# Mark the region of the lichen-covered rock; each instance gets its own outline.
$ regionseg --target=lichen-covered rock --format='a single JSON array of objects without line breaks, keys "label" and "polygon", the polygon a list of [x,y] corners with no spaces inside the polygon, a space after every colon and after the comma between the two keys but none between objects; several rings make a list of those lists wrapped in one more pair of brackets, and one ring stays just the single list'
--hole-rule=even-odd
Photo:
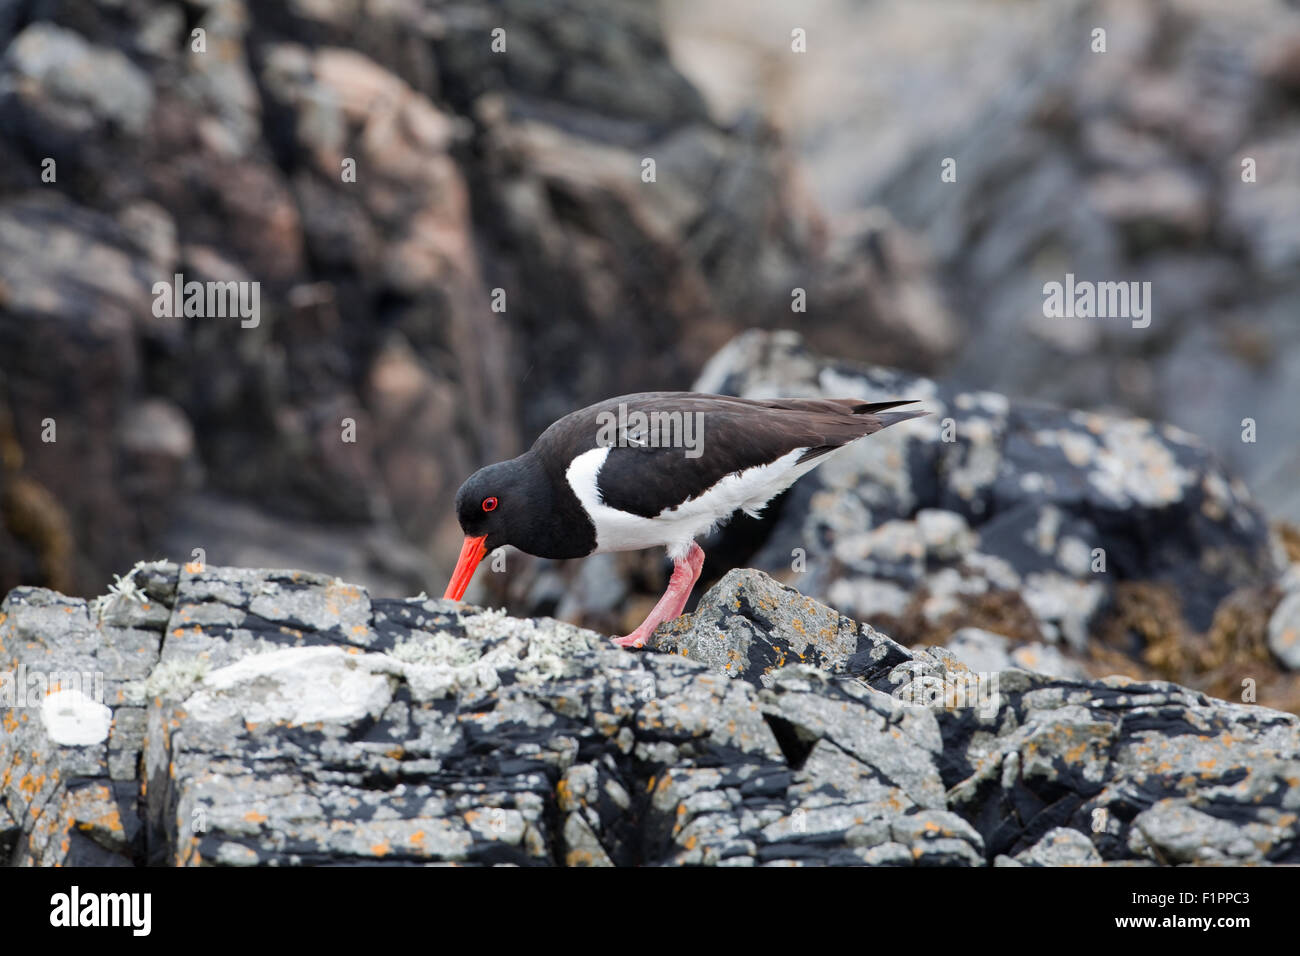
[{"label": "lichen-covered rock", "polygon": [[1101,864],[1102,860],[1090,840],[1077,830],[1058,827],[1050,831],[1035,845],[1019,853],[1013,858],[999,856],[994,865],[1021,866],[1084,866]]},{"label": "lichen-covered rock", "polygon": [[573,865],[1083,865],[1111,862],[1300,862],[1300,718],[1264,708],[1227,704],[1170,684],[1057,679],[1021,670],[974,672],[944,648],[914,652],[755,571],[735,571],[705,598],[699,611],[657,634],[657,647],[636,654],[613,649],[601,635],[547,619],[518,619],[480,608],[431,599],[373,600],[361,589],[322,575],[159,563],[138,565],[105,596],[89,604],[39,589],[17,588],[0,607],[0,850],[15,865],[414,863]]},{"label": "lichen-covered rock", "polygon": [[148,678],[157,665],[176,573],[172,565],[169,584],[159,579],[156,569],[143,569],[130,575],[121,591],[92,604],[41,589],[19,588],[0,605],[0,800],[17,831],[7,841],[11,859],[21,864],[128,865],[143,851],[142,822],[137,805],[140,790],[139,763],[145,728],[144,699],[133,689]]},{"label": "lichen-covered rock", "polygon": [[147,76],[117,49],[95,47],[76,32],[48,22],[34,22],[14,38],[4,54],[4,70],[0,75],[0,96],[13,99],[12,111],[27,125],[44,129],[41,134],[52,139],[105,136],[116,127],[134,136],[143,132],[154,104],[153,88]]},{"label": "lichen-covered rock", "polygon": [[[1086,679],[1088,675],[1083,667],[1063,654],[1056,646],[1037,643],[1011,647],[1008,639],[1002,635],[977,628],[963,628],[952,635],[944,648],[972,670],[989,672],[1017,668],[1059,678]],[[914,649],[923,650],[925,645],[917,645]]]},{"label": "lichen-covered rock", "polygon": [[[1113,632],[1131,584],[1158,589],[1170,609],[1155,625],[1172,636],[1170,652],[1190,660],[1190,634],[1207,632],[1222,601],[1239,587],[1267,587],[1277,576],[1267,524],[1246,491],[1192,435],[1151,421],[1020,404],[990,392],[964,392],[916,375],[816,356],[795,333],[751,331],[719,351],[696,383],[696,389],[753,397],[784,395],[915,399],[932,414],[886,430],[836,456],[798,482],[756,530],[751,520],[725,527],[706,551],[738,549],[737,539],[759,542],[744,552],[748,563],[833,604],[850,617],[871,623],[904,643],[945,644],[961,628],[974,627],[1010,638],[1016,648],[1051,647],[1061,673],[1083,674],[1103,632]],[[1155,635],[1121,635],[1120,649],[1139,661]],[[1195,669],[1171,660],[1161,674],[1193,677]]]},{"label": "lichen-covered rock", "polygon": [[1294,671],[1300,670],[1300,591],[1296,591],[1285,596],[1271,615],[1268,628],[1268,641],[1270,649],[1280,662],[1288,669]]},{"label": "lichen-covered rock", "polygon": [[895,667],[911,658],[907,650],[875,631],[765,576],[735,569],[702,598],[695,612],[668,623],[656,633],[652,646],[657,650],[678,654],[753,683],[770,686],[772,673],[788,665],[803,664],[835,672],[849,671],[871,683],[883,680]]}]

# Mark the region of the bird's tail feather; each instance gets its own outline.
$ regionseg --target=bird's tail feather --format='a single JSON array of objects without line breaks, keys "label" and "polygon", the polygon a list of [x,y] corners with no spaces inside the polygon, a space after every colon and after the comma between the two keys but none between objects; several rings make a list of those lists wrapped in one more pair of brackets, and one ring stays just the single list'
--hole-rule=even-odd
[{"label": "bird's tail feather", "polygon": [[852,406],[851,411],[855,414],[875,414],[904,405],[913,404],[920,400],[902,400],[877,403],[862,403]]},{"label": "bird's tail feather", "polygon": [[887,412],[875,415],[881,423],[881,429],[885,428],[903,421],[924,417],[932,413],[924,411],[907,411],[903,412]]},{"label": "bird's tail feather", "polygon": [[871,414],[881,422],[882,429],[891,425],[904,421],[926,416],[931,413],[924,411],[916,411],[890,412],[886,410],[914,403],[919,400],[903,400],[879,403],[864,403],[856,405],[851,409],[854,414]]}]

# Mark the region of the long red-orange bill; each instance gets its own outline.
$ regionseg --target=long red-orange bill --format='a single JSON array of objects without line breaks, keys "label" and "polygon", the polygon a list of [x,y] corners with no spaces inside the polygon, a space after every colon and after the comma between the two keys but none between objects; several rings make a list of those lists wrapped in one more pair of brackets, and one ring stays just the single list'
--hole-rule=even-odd
[{"label": "long red-orange bill", "polygon": [[465,538],[454,573],[444,595],[444,599],[460,600],[468,586],[476,568],[487,553],[485,542],[487,535]]}]

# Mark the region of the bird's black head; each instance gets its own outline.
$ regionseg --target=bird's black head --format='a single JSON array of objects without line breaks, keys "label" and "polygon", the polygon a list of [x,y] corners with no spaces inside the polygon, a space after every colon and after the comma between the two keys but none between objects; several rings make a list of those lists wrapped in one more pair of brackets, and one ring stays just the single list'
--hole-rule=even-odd
[{"label": "bird's black head", "polygon": [[456,510],[459,523],[466,537],[484,537],[487,552],[511,542],[509,530],[522,509],[528,508],[516,459],[487,466],[474,473],[461,485],[456,497]]},{"label": "bird's black head", "polygon": [[544,488],[539,482],[535,467],[524,455],[516,459],[487,466],[477,471],[461,485],[456,497],[456,508],[459,523],[465,535],[463,547],[445,597],[460,600],[479,562],[491,551],[504,545],[525,546],[532,514],[546,507]]},{"label": "bird's black head", "polygon": [[553,479],[549,476],[542,459],[531,451],[514,459],[482,468],[465,481],[456,495],[457,516],[465,537],[460,557],[445,597],[460,600],[479,562],[491,551],[504,545],[510,545],[528,554],[550,559],[564,559],[586,556],[596,549],[596,530],[563,476]]}]

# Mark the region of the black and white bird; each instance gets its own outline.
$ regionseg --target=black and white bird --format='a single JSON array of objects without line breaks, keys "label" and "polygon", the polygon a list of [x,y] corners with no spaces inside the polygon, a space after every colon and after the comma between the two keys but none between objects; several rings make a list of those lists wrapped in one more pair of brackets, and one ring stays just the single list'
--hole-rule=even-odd
[{"label": "black and white bird", "polygon": [[652,392],[620,396],[571,413],[548,427],[524,455],[477,470],[459,489],[455,505],[465,540],[445,597],[460,601],[481,559],[505,544],[539,557],[557,559],[580,558],[596,553],[665,547],[675,566],[666,591],[644,622],[630,634],[612,641],[622,647],[642,647],[658,625],[680,615],[701,572],[705,555],[696,541],[739,510],[754,516],[797,479],[851,443],[898,422],[928,414],[917,411],[889,412],[912,401],[868,403],[853,399],[747,399],[689,392]]}]

